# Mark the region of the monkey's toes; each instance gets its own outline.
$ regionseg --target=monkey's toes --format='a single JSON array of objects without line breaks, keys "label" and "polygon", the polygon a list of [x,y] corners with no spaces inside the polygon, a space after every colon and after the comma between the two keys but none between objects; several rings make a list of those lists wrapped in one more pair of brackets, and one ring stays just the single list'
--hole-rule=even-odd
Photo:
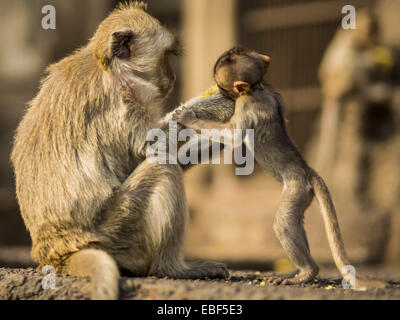
[{"label": "monkey's toes", "polygon": [[190,265],[191,271],[190,269],[191,278],[198,278],[202,279],[206,278],[213,279],[225,279],[229,277],[229,272],[225,264],[223,263],[208,261],[201,261],[197,262],[192,262]]},{"label": "monkey's toes", "polygon": [[307,283],[312,281],[315,277],[315,273],[311,273],[301,272],[300,273],[296,275],[293,277],[285,279],[280,283],[283,285],[293,285]]},{"label": "monkey's toes", "polygon": [[285,279],[280,283],[283,285],[293,285],[306,283],[310,282],[315,278],[313,277],[304,277],[300,278],[297,278]]},{"label": "monkey's toes", "polygon": [[267,282],[268,284],[277,285],[281,284],[284,279],[285,281],[285,278],[279,277],[272,277],[268,278]]},{"label": "monkey's toes", "polygon": [[277,285],[283,284],[282,282],[285,280],[292,279],[301,271],[297,269],[296,270],[289,274],[285,274],[272,276],[268,278],[267,282],[268,284]]},{"label": "monkey's toes", "polygon": [[315,272],[302,272],[298,270],[296,270],[296,271],[288,275],[274,276],[270,277],[267,282],[270,284],[275,285],[293,285],[298,284],[307,283],[311,281],[315,278],[316,274]]}]

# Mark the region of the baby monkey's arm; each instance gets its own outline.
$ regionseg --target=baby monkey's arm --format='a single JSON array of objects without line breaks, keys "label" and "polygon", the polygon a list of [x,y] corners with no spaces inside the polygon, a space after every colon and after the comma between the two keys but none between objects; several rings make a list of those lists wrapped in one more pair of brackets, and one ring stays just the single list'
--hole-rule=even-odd
[{"label": "baby monkey's arm", "polygon": [[[244,129],[246,129],[246,125],[245,116],[236,110],[234,114],[229,121],[224,123],[216,121],[199,119],[193,111],[194,110],[184,109],[177,112],[175,112],[173,116],[173,120],[177,121],[188,128],[190,128],[200,133],[202,129],[211,130],[216,130],[219,132],[217,134],[208,136],[211,140],[215,142],[222,143],[221,138],[223,138],[223,142],[225,145],[229,145],[234,148],[240,146],[245,138],[245,134],[243,134]],[[238,129],[240,130],[233,130]]]},{"label": "baby monkey's arm", "polygon": [[189,128],[193,129],[197,131],[201,131],[203,129],[213,129],[222,130],[226,129],[230,130],[235,129],[245,129],[244,124],[243,117],[236,111],[229,121],[224,123],[216,121],[199,119],[196,115],[193,110],[187,109],[177,110],[174,114],[172,119],[176,121]]}]

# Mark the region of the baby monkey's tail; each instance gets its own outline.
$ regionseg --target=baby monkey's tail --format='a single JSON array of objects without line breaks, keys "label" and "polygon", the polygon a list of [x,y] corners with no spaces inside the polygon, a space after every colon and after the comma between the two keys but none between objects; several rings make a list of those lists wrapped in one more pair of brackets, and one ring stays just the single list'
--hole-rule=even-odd
[{"label": "baby monkey's tail", "polygon": [[118,299],[119,291],[118,281],[119,279],[119,270],[115,261],[111,256],[104,251],[96,249],[83,249],[71,255],[67,260],[63,268],[63,272],[72,275],[82,277],[89,277],[91,281],[91,298],[94,300],[113,300]]},{"label": "baby monkey's tail", "polygon": [[[312,183],[315,195],[320,205],[328,241],[334,261],[339,271],[346,280],[350,283],[352,283],[350,277],[353,276],[346,271],[348,270],[344,270],[344,266],[350,265],[344,246],[335,210],[328,188],[322,178],[312,169]],[[379,280],[364,280],[356,276],[354,285],[356,290],[363,291],[369,288],[383,288],[387,286],[387,283]]]}]

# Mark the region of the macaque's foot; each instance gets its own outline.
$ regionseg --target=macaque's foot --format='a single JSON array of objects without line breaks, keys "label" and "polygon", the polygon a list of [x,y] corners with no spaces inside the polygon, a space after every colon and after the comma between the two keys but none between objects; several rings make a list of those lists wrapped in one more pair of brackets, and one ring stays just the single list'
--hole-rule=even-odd
[{"label": "macaque's foot", "polygon": [[218,278],[222,279],[226,279],[229,277],[229,273],[224,263],[215,262],[209,261],[198,261],[189,263],[188,262],[189,268],[185,270],[180,278],[187,279],[202,279],[206,278],[213,279]]},{"label": "macaque's foot", "polygon": [[273,276],[268,279],[268,283],[275,285],[291,285],[305,283],[312,281],[318,273],[318,271],[304,271],[296,270],[295,272],[289,275]]},{"label": "macaque's foot", "polygon": [[182,124],[184,125],[188,125],[197,121],[198,119],[196,115],[193,110],[187,109],[183,108],[185,109],[179,109],[174,112],[172,116],[172,120]]},{"label": "macaque's foot", "polygon": [[277,285],[281,284],[284,280],[293,278],[294,277],[301,271],[297,269],[296,270],[289,274],[285,274],[275,275],[268,277],[267,283],[275,285]]}]

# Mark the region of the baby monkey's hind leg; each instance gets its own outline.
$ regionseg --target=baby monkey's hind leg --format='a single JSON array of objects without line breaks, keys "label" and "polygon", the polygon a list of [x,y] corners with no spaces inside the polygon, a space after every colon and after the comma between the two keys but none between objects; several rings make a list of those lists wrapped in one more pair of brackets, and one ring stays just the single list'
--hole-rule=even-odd
[{"label": "baby monkey's hind leg", "polygon": [[295,180],[286,183],[281,198],[279,207],[274,222],[274,230],[283,248],[290,259],[295,265],[298,270],[289,275],[275,276],[270,278],[269,282],[275,284],[295,284],[307,282],[313,279],[318,274],[319,269],[311,256],[303,224],[304,211],[309,207],[313,198],[313,190],[306,182]]}]

